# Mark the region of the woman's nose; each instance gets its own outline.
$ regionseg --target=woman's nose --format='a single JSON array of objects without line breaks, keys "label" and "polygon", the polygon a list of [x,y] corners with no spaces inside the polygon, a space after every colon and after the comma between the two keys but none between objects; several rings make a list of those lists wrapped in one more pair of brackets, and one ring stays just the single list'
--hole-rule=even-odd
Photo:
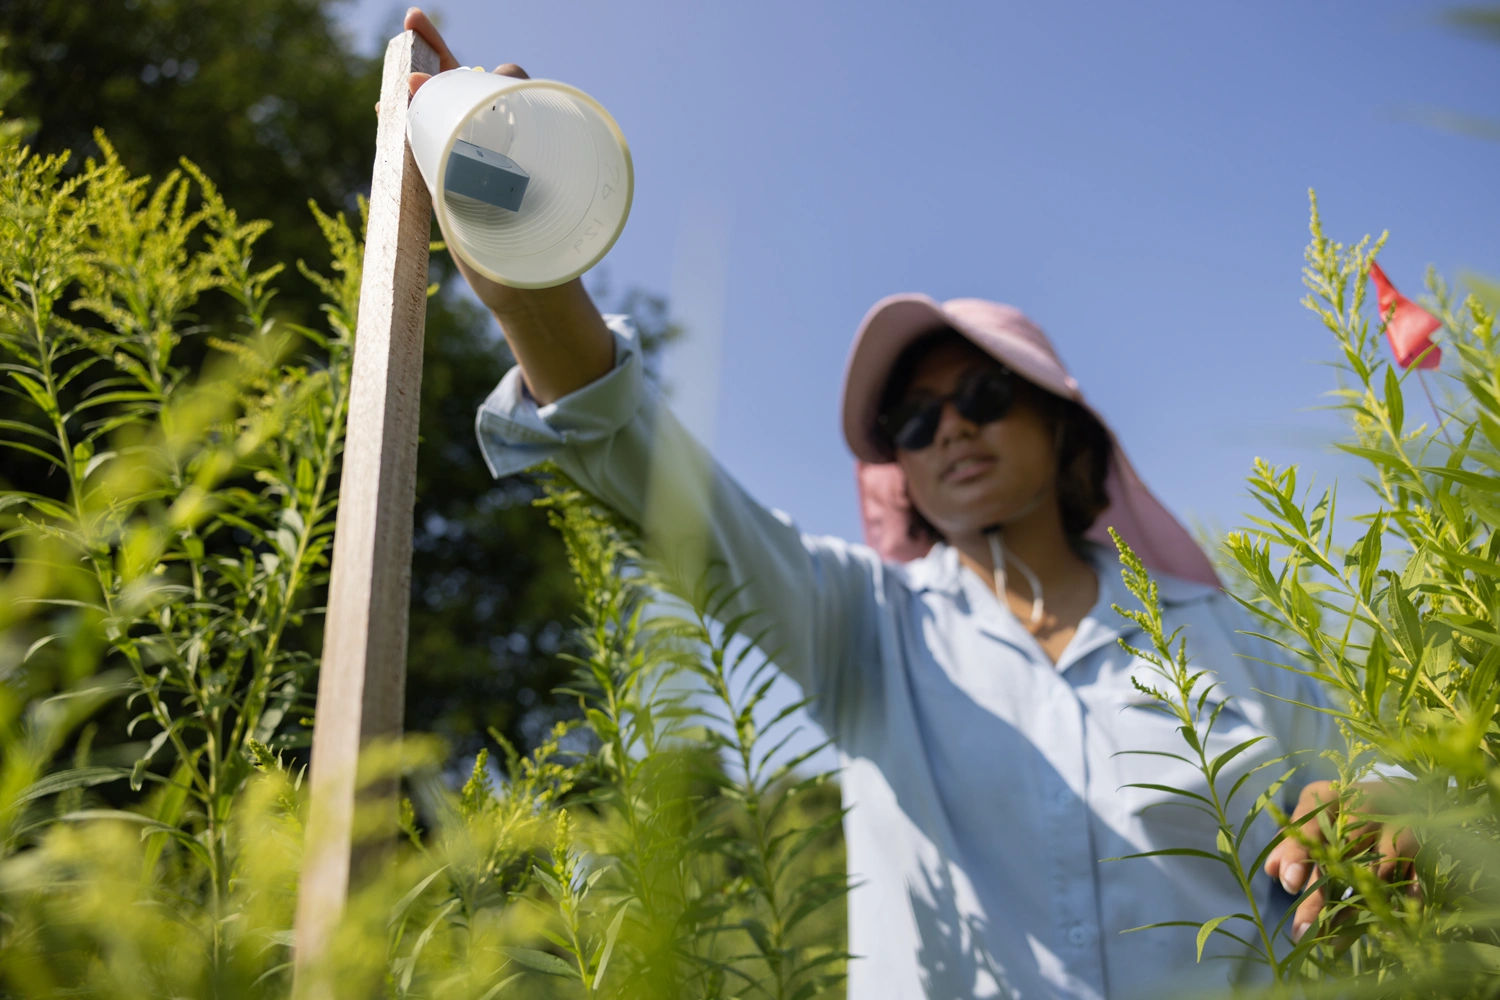
[{"label": "woman's nose", "polygon": [[939,446],[951,440],[965,439],[974,435],[977,431],[977,426],[971,421],[961,415],[951,399],[944,403],[940,416],[940,421],[935,436],[935,441]]}]

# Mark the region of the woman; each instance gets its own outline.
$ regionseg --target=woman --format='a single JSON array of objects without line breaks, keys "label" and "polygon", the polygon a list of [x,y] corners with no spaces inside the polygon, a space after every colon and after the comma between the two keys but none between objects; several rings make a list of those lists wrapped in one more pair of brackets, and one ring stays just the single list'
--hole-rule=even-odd
[{"label": "woman", "polygon": [[[1222,983],[1231,962],[1195,964],[1192,928],[1120,932],[1159,921],[1200,921],[1246,909],[1239,889],[1217,863],[1180,857],[1100,863],[1100,859],[1166,847],[1213,847],[1213,829],[1204,817],[1135,782],[1201,789],[1202,776],[1164,756],[1121,755],[1121,751],[1182,751],[1174,723],[1147,709],[1131,678],[1143,669],[1119,644],[1140,636],[1111,606],[1133,606],[1102,531],[1114,526],[1159,579],[1169,629],[1184,628],[1195,665],[1216,672],[1215,700],[1233,696],[1211,739],[1214,753],[1257,735],[1273,736],[1236,758],[1220,779],[1227,784],[1275,755],[1331,743],[1325,715],[1292,705],[1317,701],[1304,678],[1260,661],[1202,551],[1146,489],[1039,329],[1015,309],[971,298],[940,304],[921,296],[894,296],[874,306],[856,334],[844,387],[844,432],[860,468],[868,547],[799,533],[786,518],[755,503],[682,429],[644,375],[638,341],[623,317],[601,318],[580,283],[524,293],[464,272],[477,294],[496,314],[519,364],[481,406],[476,430],[496,476],[552,459],[581,486],[643,526],[654,544],[670,548],[696,521],[711,556],[741,588],[737,611],[761,611],[767,652],[815,701],[813,711],[841,752],[850,878],[850,997],[1132,997]],[[1295,893],[1310,873],[1290,841],[1269,867]],[[414,10],[406,22],[433,42],[448,68],[456,64],[426,18]],[[1247,805],[1278,773],[1269,767],[1250,777],[1237,802]],[[1258,848],[1276,832],[1264,815]],[[1268,913],[1271,881],[1256,886]],[[1297,789],[1286,787],[1283,806],[1293,809]],[[648,509],[647,482],[661,488]]]}]

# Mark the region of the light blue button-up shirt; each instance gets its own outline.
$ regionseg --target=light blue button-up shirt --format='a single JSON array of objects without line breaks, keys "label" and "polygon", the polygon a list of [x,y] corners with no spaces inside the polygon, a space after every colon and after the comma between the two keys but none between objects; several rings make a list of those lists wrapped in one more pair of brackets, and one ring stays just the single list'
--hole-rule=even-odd
[{"label": "light blue button-up shirt", "polygon": [[[1106,862],[1102,859],[1171,846],[1216,850],[1213,824],[1166,793],[1124,786],[1139,781],[1205,791],[1201,774],[1164,756],[1120,755],[1127,750],[1185,751],[1174,722],[1149,709],[1129,679],[1147,669],[1120,647],[1119,638],[1142,640],[1110,605],[1135,606],[1108,554],[1097,552],[1100,597],[1055,665],[995,593],[944,544],[907,566],[884,563],[867,547],[799,533],[788,518],[757,503],[686,433],[644,375],[638,341],[624,317],[609,317],[618,350],[613,372],[555,403],[537,407],[513,369],[480,408],[476,427],[487,460],[497,476],[552,459],[581,486],[666,544],[697,541],[742,589],[734,611],[759,611],[776,664],[815,698],[813,713],[840,753],[849,860],[850,1000],[1011,996],[1023,998],[1150,998],[1223,983],[1234,962],[1196,962],[1192,927],[1121,933],[1129,928],[1169,920],[1201,921],[1247,909],[1239,889],[1222,865],[1181,856]],[[1271,737],[1235,759],[1218,780],[1221,790],[1272,756],[1333,743],[1328,716],[1293,704],[1319,704],[1316,688],[1298,674],[1263,663],[1274,655],[1242,633],[1241,612],[1223,592],[1175,578],[1159,578],[1168,628],[1184,627],[1194,666],[1212,669],[1220,683],[1212,701],[1232,697],[1208,743],[1213,754],[1261,733]],[[1283,769],[1279,764],[1252,775],[1233,801],[1244,810]],[[1275,831],[1263,815],[1248,850],[1257,853]],[[1259,903],[1274,912],[1269,880],[1258,874]],[[1289,808],[1299,787],[1294,780],[1283,791]]]}]

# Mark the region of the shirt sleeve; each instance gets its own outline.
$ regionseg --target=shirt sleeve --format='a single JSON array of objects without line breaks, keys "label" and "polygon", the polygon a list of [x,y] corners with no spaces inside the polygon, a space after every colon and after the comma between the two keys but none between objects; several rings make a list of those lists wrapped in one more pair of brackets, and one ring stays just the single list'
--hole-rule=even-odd
[{"label": "shirt sleeve", "polygon": [[498,478],[551,459],[573,482],[640,527],[654,555],[723,571],[736,594],[721,617],[754,614],[744,632],[760,635],[759,648],[819,702],[814,714],[825,719],[835,704],[857,695],[859,667],[876,661],[878,600],[876,596],[883,570],[874,551],[838,539],[801,534],[786,515],[759,505],[680,424],[645,373],[638,337],[627,317],[605,317],[616,341],[615,368],[598,380],[554,402],[539,406],[525,389],[519,366],[509,371],[479,409],[475,428],[489,470]]}]

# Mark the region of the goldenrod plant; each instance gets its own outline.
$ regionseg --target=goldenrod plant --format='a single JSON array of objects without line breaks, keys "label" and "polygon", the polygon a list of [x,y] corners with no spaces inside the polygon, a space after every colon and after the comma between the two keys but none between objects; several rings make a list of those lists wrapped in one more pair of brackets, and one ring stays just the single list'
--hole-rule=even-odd
[{"label": "goldenrod plant", "polygon": [[[1241,827],[1215,792],[1207,806],[1219,821],[1218,843],[1180,846],[1229,865],[1246,893],[1246,910],[1201,925],[1198,954],[1210,935],[1234,933],[1269,970],[1279,992],[1299,995],[1488,997],[1500,990],[1500,737],[1494,718],[1500,699],[1500,347],[1493,303],[1473,294],[1461,297],[1431,271],[1428,276],[1429,307],[1442,322],[1444,365],[1433,375],[1392,362],[1383,334],[1389,320],[1365,298],[1371,266],[1386,237],[1345,246],[1325,236],[1314,198],[1304,276],[1308,306],[1336,341],[1340,381],[1331,398],[1348,419],[1353,438],[1337,446],[1363,464],[1373,501],[1341,521],[1336,490],[1300,487],[1297,469],[1258,461],[1248,483],[1260,511],[1224,546],[1240,578],[1233,588],[1283,662],[1320,685],[1332,714],[1345,745],[1322,752],[1325,767],[1338,774],[1321,805],[1291,826],[1276,802],[1258,798],[1249,811],[1267,810],[1308,848],[1316,869],[1294,907],[1315,894],[1327,904],[1299,939],[1289,919],[1260,911],[1252,885],[1267,854],[1250,863],[1239,856]],[[1162,635],[1150,581],[1127,550],[1125,576],[1146,610],[1132,615],[1153,640],[1143,659],[1166,683],[1155,695],[1181,720],[1187,756],[1212,780],[1216,764],[1197,749],[1212,719],[1199,698],[1213,679]]]},{"label": "goldenrod plant", "polygon": [[[188,162],[159,181],[131,176],[101,133],[102,157],[70,171],[64,157],[38,157],[0,129],[0,379],[13,402],[0,428],[6,459],[0,491],[0,754],[0,996],[281,997],[292,994],[292,930],[306,809],[304,774],[349,384],[363,245],[348,220],[312,209],[329,242],[331,269],[298,268],[326,299],[320,324],[276,311],[278,284],[299,278],[255,256],[265,223],[241,221],[202,172]],[[460,787],[444,748],[419,733],[371,750],[362,775],[404,781],[399,842],[370,845],[333,946],[315,962],[319,978],[355,995],[474,997],[761,997],[797,1000],[838,990],[842,977],[842,868],[829,775],[802,776],[804,758],[761,743],[787,720],[759,718],[764,687],[744,688],[737,626],[711,627],[713,590],[686,588],[668,613],[671,579],[642,557],[631,532],[562,484],[546,502],[567,550],[581,613],[568,647],[580,719],[561,723],[535,747],[518,751],[497,732]],[[706,714],[717,702],[730,714],[727,728]]]},{"label": "goldenrod plant", "polygon": [[[1214,844],[1174,846],[1105,860],[1111,862],[1165,856],[1185,856],[1205,859],[1226,867],[1246,899],[1246,911],[1216,916],[1202,923],[1170,921],[1130,929],[1137,933],[1170,926],[1196,927],[1197,960],[1203,961],[1205,948],[1216,933],[1237,942],[1252,957],[1269,967],[1278,983],[1285,974],[1285,963],[1278,956],[1291,948],[1278,942],[1280,923],[1267,914],[1251,882],[1279,837],[1255,855],[1248,855],[1256,819],[1273,807],[1280,789],[1298,770],[1289,753],[1267,759],[1246,770],[1231,769],[1232,783],[1221,779],[1228,764],[1270,736],[1254,736],[1210,756],[1210,739],[1222,713],[1232,702],[1233,696],[1212,698],[1219,685],[1210,670],[1191,664],[1182,628],[1167,633],[1159,591],[1139,558],[1111,528],[1111,535],[1120,552],[1125,586],[1142,607],[1138,609],[1115,606],[1114,610],[1134,623],[1149,641],[1150,649],[1136,648],[1121,638],[1120,643],[1143,666],[1130,678],[1134,687],[1151,701],[1138,707],[1161,712],[1175,721],[1185,744],[1183,755],[1158,750],[1121,752],[1167,756],[1197,770],[1204,778],[1200,791],[1159,784],[1138,785],[1176,797],[1174,804],[1206,813],[1216,828]],[[1247,804],[1234,800],[1258,772],[1270,768],[1278,770],[1274,779]]]}]

